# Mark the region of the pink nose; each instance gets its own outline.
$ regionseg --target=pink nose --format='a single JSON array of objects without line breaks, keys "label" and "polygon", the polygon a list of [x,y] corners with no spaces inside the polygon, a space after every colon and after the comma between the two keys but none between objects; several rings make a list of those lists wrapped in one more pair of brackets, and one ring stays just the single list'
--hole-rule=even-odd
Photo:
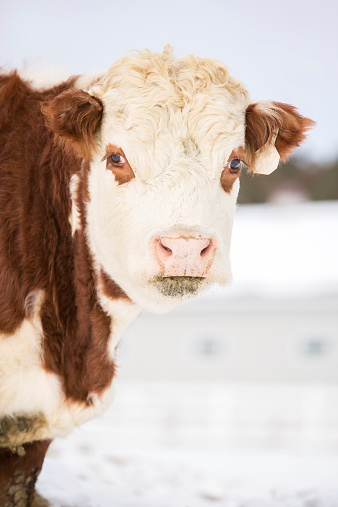
[{"label": "pink nose", "polygon": [[211,264],[215,250],[215,240],[209,237],[205,237],[196,232],[180,230],[173,233],[155,238],[154,242],[155,256],[158,263],[164,276],[180,276],[201,277],[205,276]]}]

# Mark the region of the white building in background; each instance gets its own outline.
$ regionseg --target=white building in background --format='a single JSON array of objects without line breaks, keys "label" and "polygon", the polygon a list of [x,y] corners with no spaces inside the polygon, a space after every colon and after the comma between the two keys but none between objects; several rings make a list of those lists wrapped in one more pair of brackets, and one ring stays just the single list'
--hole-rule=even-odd
[{"label": "white building in background", "polygon": [[275,383],[338,383],[338,202],[306,203],[289,206],[256,205],[239,207],[235,220],[232,248],[233,281],[232,288],[215,291],[166,315],[155,315],[143,313],[123,338],[120,348],[120,380],[180,382],[184,381],[242,383],[270,382]]}]

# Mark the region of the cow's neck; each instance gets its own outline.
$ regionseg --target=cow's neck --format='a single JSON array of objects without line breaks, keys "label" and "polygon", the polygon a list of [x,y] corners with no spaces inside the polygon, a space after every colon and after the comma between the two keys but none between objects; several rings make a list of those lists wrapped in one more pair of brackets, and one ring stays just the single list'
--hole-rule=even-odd
[{"label": "cow's neck", "polygon": [[94,255],[90,253],[90,248],[88,244],[87,221],[87,201],[90,199],[88,187],[88,180],[90,165],[88,161],[83,160],[80,175],[75,175],[71,178],[70,185],[70,192],[72,204],[71,208],[72,210],[70,220],[72,228],[72,234],[77,245],[74,252],[75,262],[75,266],[81,266],[83,255],[86,259],[85,263],[91,273],[91,277],[94,281],[95,298],[97,303],[112,320],[111,340],[109,345],[111,357],[114,357],[116,348],[123,333],[140,312],[139,306],[134,303],[123,290],[103,269],[95,260]]},{"label": "cow's neck", "polygon": [[[138,308],[115,282],[96,265],[89,249],[86,237],[86,202],[88,198],[87,178],[88,164],[84,162],[81,169],[81,176],[73,175],[71,186],[72,211],[70,217],[73,240],[73,282],[74,293],[73,300],[69,300],[68,313],[70,317],[69,322],[65,319],[68,295],[58,292],[58,297],[54,298],[54,308],[50,308],[50,313],[56,314],[56,323],[50,331],[48,327],[48,317],[43,323],[45,338],[45,361],[47,368],[61,376],[67,397],[90,405],[95,396],[100,396],[111,384],[115,370],[115,350],[123,333],[139,312]],[[59,360],[55,360],[55,350],[57,344],[61,344]],[[61,323],[57,307],[61,302],[63,307]]]}]

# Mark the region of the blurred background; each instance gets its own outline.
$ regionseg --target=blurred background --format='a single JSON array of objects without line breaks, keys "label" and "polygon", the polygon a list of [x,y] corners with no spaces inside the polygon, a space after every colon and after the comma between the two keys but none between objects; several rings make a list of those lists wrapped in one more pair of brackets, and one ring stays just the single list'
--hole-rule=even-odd
[{"label": "blurred background", "polygon": [[188,53],[217,58],[229,66],[233,74],[246,84],[254,100],[269,99],[293,104],[305,115],[318,122],[305,143],[285,165],[268,177],[243,175],[232,243],[233,286],[226,290],[215,289],[195,302],[164,315],[142,314],[121,342],[115,403],[106,415],[52,445],[40,481],[40,490],[54,505],[156,507],[221,505],[227,507],[338,507],[338,170],[337,29],[338,4],[334,1],[291,0],[275,3],[269,1],[173,0],[166,2],[147,0],[94,1],[1,0],[0,66],[32,68],[37,72],[66,75],[104,69],[129,50],[147,48],[160,52],[167,43],[172,44],[178,57]]}]

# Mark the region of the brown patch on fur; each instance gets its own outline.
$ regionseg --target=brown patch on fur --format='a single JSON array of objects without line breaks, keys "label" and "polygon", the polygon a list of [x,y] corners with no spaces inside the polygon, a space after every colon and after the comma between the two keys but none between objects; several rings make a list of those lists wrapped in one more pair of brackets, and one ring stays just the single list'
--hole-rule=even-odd
[{"label": "brown patch on fur", "polygon": [[[68,218],[71,209],[68,191],[70,172],[79,169],[79,160],[72,154],[64,155],[61,149],[53,146],[53,135],[44,127],[44,120],[40,110],[40,102],[59,94],[73,84],[73,79],[43,92],[34,90],[15,73],[0,77],[0,273],[0,332],[9,334],[14,333],[25,317],[25,302],[28,295],[34,291],[54,286],[55,277],[69,276],[69,268],[71,261],[69,257],[71,248],[67,239],[69,231]],[[56,273],[59,265],[61,270]]]},{"label": "brown patch on fur", "polygon": [[49,101],[45,101],[42,106],[42,111],[46,119],[46,126],[58,136],[60,136],[63,141],[67,146],[71,145],[77,151],[80,156],[91,159],[91,154],[94,147],[94,135],[98,128],[101,122],[103,113],[103,106],[100,100],[84,91],[75,89],[70,89],[62,93]]},{"label": "brown patch on fur", "polygon": [[80,180],[77,205],[80,211],[83,231],[85,231],[85,204],[89,198],[87,184],[89,161],[82,162],[71,150],[65,150],[54,142],[53,134],[46,128],[41,110],[41,102],[51,101],[74,84],[71,80],[45,91],[35,91],[15,73],[7,76],[0,76],[0,316],[0,332],[12,335],[25,318],[25,305],[30,294],[41,290],[45,293],[40,313],[43,332],[43,348],[45,368],[60,376],[66,396],[76,401],[88,403],[90,393],[100,393],[109,386],[114,375],[114,365],[107,354],[111,322],[96,300],[96,280],[84,232],[77,231],[73,239],[68,218],[71,211],[69,185],[71,173],[79,172]]},{"label": "brown patch on fur", "polygon": [[225,192],[230,194],[234,185],[235,181],[239,178],[240,174],[240,167],[237,169],[231,169],[229,164],[233,159],[238,158],[245,161],[245,151],[243,147],[239,147],[233,151],[228,159],[227,163],[222,172],[220,181],[222,187]]},{"label": "brown patch on fur", "polygon": [[300,115],[294,106],[278,102],[262,103],[258,102],[249,105],[246,111],[246,132],[245,136],[246,148],[246,154],[250,163],[254,160],[256,151],[260,149],[267,143],[274,143],[282,161],[286,161],[291,152],[303,142],[306,137],[308,130],[316,124],[313,121]]},{"label": "brown patch on fur", "polygon": [[111,360],[108,353],[108,345],[111,329],[111,320],[97,302],[96,293],[96,282],[85,237],[82,231],[76,231],[74,238],[75,246],[75,265],[74,278],[77,291],[75,300],[77,308],[77,329],[73,336],[68,338],[65,344],[65,350],[69,357],[64,363],[66,382],[66,395],[79,400],[88,402],[88,398],[91,393],[100,393],[109,386],[113,378],[115,370],[114,364]]},{"label": "brown patch on fur", "polygon": [[3,507],[27,507],[32,504],[34,497],[35,484],[38,476],[41,470],[44,458],[51,441],[45,440],[23,445],[22,456],[8,449],[0,449],[0,505]]},{"label": "brown patch on fur", "polygon": [[123,299],[131,302],[131,300],[119,285],[110,278],[110,276],[101,269],[100,275],[99,277],[100,285],[102,289],[104,295],[112,299]]},{"label": "brown patch on fur", "polygon": [[80,181],[77,196],[77,204],[80,214],[82,229],[75,232],[73,240],[73,251],[74,261],[72,279],[75,289],[74,299],[70,302],[75,315],[69,322],[67,327],[57,318],[55,304],[45,304],[41,315],[45,338],[44,345],[44,355],[46,368],[63,377],[64,389],[67,397],[90,404],[91,400],[90,394],[101,393],[110,385],[115,373],[115,366],[108,355],[108,346],[111,330],[111,320],[97,302],[96,291],[97,280],[93,268],[91,256],[87,245],[85,233],[86,227],[86,204],[89,198],[88,181],[89,163],[85,160],[81,166]]},{"label": "brown patch on fur", "polygon": [[[114,173],[115,179],[119,185],[130,181],[136,177],[122,149],[114,145],[109,144],[106,148],[106,155],[103,160],[106,160],[106,167]],[[119,154],[125,159],[125,163],[121,164],[117,164],[112,161],[111,156],[115,154]]]}]

